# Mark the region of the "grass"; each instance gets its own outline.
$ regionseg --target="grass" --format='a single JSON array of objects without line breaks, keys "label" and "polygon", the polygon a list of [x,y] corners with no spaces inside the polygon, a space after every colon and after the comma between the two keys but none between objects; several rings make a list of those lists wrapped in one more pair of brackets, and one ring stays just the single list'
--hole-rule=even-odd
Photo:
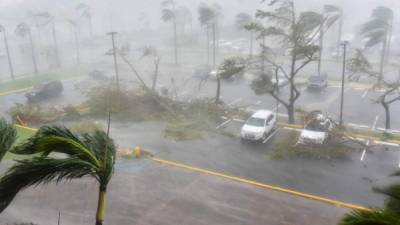
[{"label": "grass", "polygon": [[[19,128],[21,127],[16,127],[17,133],[17,139],[16,144],[18,144],[22,143],[29,138],[35,134],[35,132],[29,129]],[[10,153],[7,153],[4,158],[6,160],[18,160],[23,159],[28,157],[26,156],[21,156]]]},{"label": "grass", "polygon": [[43,73],[35,75],[25,77],[1,83],[0,84],[0,93],[12,91],[31,87],[36,84],[46,81],[51,80],[59,80],[72,77],[79,76],[79,74],[73,72],[69,73],[55,72]]}]

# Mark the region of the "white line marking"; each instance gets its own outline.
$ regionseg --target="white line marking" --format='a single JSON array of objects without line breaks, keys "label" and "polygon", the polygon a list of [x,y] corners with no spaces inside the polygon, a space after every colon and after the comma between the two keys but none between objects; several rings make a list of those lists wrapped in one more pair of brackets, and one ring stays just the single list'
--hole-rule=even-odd
[{"label": "white line marking", "polygon": [[259,100],[260,101],[255,102],[255,105],[259,105],[263,102]]},{"label": "white line marking", "polygon": [[263,144],[264,144],[270,140],[278,131],[280,129],[277,129],[267,137],[263,142]]},{"label": "white line marking", "polygon": [[373,130],[377,127],[376,126],[379,119],[379,115],[377,115],[375,119],[375,121],[372,127],[372,131]]},{"label": "white line marking", "polygon": [[223,126],[227,124],[233,120],[230,119],[224,122],[215,128],[218,129]]},{"label": "white line marking", "polygon": [[367,89],[362,96],[362,98],[365,98],[366,97],[368,93],[368,89]]},{"label": "white line marking", "polygon": [[364,161],[365,153],[366,153],[366,149],[364,149],[361,156],[360,161]]},{"label": "white line marking", "polygon": [[277,113],[279,114],[276,115],[283,117],[288,117],[288,114]]},{"label": "white line marking", "polygon": [[244,124],[245,120],[239,119],[233,119],[233,121],[239,122],[243,122]]}]

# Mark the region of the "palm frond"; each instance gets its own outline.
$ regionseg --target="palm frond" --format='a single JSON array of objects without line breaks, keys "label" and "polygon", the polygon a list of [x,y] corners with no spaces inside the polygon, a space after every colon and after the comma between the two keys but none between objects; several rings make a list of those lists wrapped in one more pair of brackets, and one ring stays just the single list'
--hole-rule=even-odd
[{"label": "palm frond", "polygon": [[385,204],[386,208],[398,213],[400,216],[400,184],[395,184],[382,188],[374,188],[374,191],[378,193],[382,194],[386,196],[386,199]]},{"label": "palm frond", "polygon": [[399,225],[400,223],[400,219],[399,215],[393,212],[387,210],[381,211],[376,210],[374,211],[354,211],[346,215],[339,224],[340,225]]},{"label": "palm frond", "polygon": [[70,156],[77,157],[83,160],[86,160],[90,162],[95,166],[99,167],[101,163],[96,157],[95,150],[92,148],[93,144],[89,143],[85,140],[81,140],[80,136],[74,134],[68,129],[64,127],[60,126],[44,126],[32,137],[25,142],[19,146],[12,150],[13,153],[23,155],[42,154],[46,156],[53,152],[66,154]]},{"label": "palm frond", "polygon": [[10,149],[15,142],[17,137],[17,133],[15,129],[12,124],[7,123],[4,119],[0,119],[0,161],[2,160],[5,155]]},{"label": "palm frond", "polygon": [[57,159],[36,157],[32,159],[19,161],[12,167],[8,171],[0,180],[0,213],[10,204],[17,194],[20,191],[30,186],[48,183],[52,181],[60,182],[63,180],[69,180],[77,178],[81,178],[88,175],[94,176],[97,179],[96,171],[91,164],[77,158]]}]

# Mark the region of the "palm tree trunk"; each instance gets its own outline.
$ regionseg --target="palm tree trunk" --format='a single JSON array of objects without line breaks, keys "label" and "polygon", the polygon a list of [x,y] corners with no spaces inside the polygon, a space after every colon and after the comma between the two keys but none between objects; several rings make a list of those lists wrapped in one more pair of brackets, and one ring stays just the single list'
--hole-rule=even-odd
[{"label": "palm tree trunk", "polygon": [[384,77],[383,75],[384,71],[384,67],[385,63],[387,48],[387,35],[382,43],[382,49],[380,62],[380,66],[379,73],[378,82],[377,84],[378,88],[381,87],[381,84]]},{"label": "palm tree trunk", "polygon": [[13,66],[12,63],[10,54],[9,47],[7,39],[6,31],[7,30],[3,29],[4,40],[6,51],[7,56],[8,60],[9,67],[11,78],[14,80],[15,79]]},{"label": "palm tree trunk", "polygon": [[30,43],[31,51],[32,60],[34,68],[34,74],[37,74],[38,73],[38,69],[36,57],[34,49],[34,45],[32,35],[30,31],[29,30],[28,36],[29,34],[29,39]]},{"label": "palm tree trunk", "polygon": [[178,48],[177,33],[177,26],[176,21],[173,21],[174,37],[174,51],[175,63],[177,66],[178,62]]},{"label": "palm tree trunk", "polygon": [[207,25],[207,31],[206,29],[207,35],[207,64],[209,67],[210,63],[210,36],[209,25]]},{"label": "palm tree trunk", "polygon": [[52,24],[52,33],[54,45],[54,50],[56,62],[56,66],[59,67],[60,67],[61,63],[60,64],[60,59],[59,55],[57,39],[56,35],[55,24],[53,19]]},{"label": "palm tree trunk", "polygon": [[99,193],[98,204],[96,216],[96,225],[102,225],[104,220],[105,215],[106,197],[106,187],[105,187],[101,185],[99,189]]},{"label": "palm tree trunk", "polygon": [[212,29],[213,37],[213,68],[217,67],[216,66],[216,24],[214,21]]},{"label": "palm tree trunk", "polygon": [[254,34],[253,31],[250,31],[250,47],[249,52],[250,50],[249,54],[250,60],[252,58],[253,54],[253,38],[254,40],[253,35]]},{"label": "palm tree trunk", "polygon": [[76,50],[76,61],[77,65],[80,65],[80,52],[79,41],[77,28],[75,26],[74,31],[75,46]]},{"label": "palm tree trunk", "polygon": [[151,90],[154,91],[155,91],[156,85],[158,78],[158,74],[159,68],[160,58],[156,58],[158,59],[155,59],[154,63],[155,65],[155,69],[152,85]]}]

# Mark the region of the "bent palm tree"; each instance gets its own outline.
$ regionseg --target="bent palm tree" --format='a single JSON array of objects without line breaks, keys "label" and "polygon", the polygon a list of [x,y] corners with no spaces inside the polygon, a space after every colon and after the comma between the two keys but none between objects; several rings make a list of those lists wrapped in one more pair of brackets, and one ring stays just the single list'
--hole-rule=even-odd
[{"label": "bent palm tree", "polygon": [[255,21],[249,14],[245,13],[240,13],[236,15],[236,19],[235,23],[237,28],[240,30],[244,30],[248,31],[250,35],[249,40],[250,40],[249,57],[252,58],[253,52],[253,51],[254,31],[252,29],[248,29],[253,25],[251,24],[256,22]]},{"label": "bent palm tree", "polygon": [[[383,188],[376,188],[373,190],[386,196],[387,196],[384,209],[378,209],[370,211],[354,211],[346,215],[338,225],[400,225],[400,183],[396,184]],[[393,175],[396,176],[400,176],[400,172],[398,172]]]},{"label": "bent palm tree", "polygon": [[[58,182],[90,176],[96,179],[99,183],[99,195],[97,212],[96,217],[96,225],[103,224],[105,209],[105,203],[107,186],[113,174],[115,161],[115,146],[112,139],[109,138],[108,134],[102,131],[97,131],[92,134],[85,134],[79,135],[73,133],[65,127],[51,126],[44,126],[34,136],[21,145],[16,147],[12,152],[16,154],[27,155],[39,155],[29,159],[19,161],[13,166],[8,171],[0,180],[0,212],[2,212],[12,201],[19,191],[30,186],[48,183],[52,181]],[[62,153],[67,157],[55,158],[48,155],[52,153]]]},{"label": "bent palm tree", "polygon": [[383,79],[384,67],[386,59],[387,54],[389,50],[391,40],[392,30],[393,16],[393,12],[390,8],[382,7],[376,7],[373,12],[370,20],[364,24],[361,31],[361,35],[365,38],[367,42],[366,41],[365,47],[368,48],[375,46],[382,43],[379,76],[377,85],[380,86]]},{"label": "bent palm tree", "polygon": [[2,160],[5,155],[10,149],[16,140],[16,131],[12,124],[8,124],[4,119],[0,119],[0,161]]},{"label": "bent palm tree", "polygon": [[161,19],[165,22],[169,22],[171,21],[173,25],[174,39],[174,52],[175,64],[178,64],[178,46],[177,27],[177,20],[176,15],[177,17],[176,6],[174,0],[163,0],[165,1],[161,2],[162,10],[162,15]]}]

